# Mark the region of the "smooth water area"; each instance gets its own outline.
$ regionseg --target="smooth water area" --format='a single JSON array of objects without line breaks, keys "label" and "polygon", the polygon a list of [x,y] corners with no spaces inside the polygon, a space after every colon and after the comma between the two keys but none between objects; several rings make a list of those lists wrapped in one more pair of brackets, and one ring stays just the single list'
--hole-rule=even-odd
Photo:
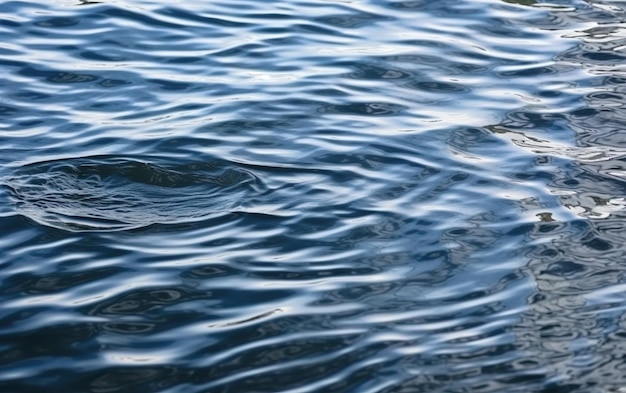
[{"label": "smooth water area", "polygon": [[224,392],[329,392],[388,393],[421,392],[625,392],[626,376],[626,0],[302,0],[260,1],[62,0],[46,1],[0,1],[0,388],[0,392]]}]

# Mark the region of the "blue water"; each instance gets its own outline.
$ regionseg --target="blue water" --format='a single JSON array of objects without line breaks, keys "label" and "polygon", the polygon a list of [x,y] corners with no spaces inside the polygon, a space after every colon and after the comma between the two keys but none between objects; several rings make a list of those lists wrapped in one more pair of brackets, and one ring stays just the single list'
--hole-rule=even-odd
[{"label": "blue water", "polygon": [[30,0],[0,2],[0,392],[224,392],[329,392],[388,393],[423,392],[624,392],[626,382],[626,1],[594,0],[327,0],[261,1],[59,0],[40,2]]}]

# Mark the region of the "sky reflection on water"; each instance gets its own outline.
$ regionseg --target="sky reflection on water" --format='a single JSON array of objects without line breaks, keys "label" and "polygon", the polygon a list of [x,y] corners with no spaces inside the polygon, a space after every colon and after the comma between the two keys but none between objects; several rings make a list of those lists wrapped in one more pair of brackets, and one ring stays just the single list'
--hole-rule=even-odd
[{"label": "sky reflection on water", "polygon": [[8,392],[434,392],[620,392],[623,387],[625,208],[624,18],[626,7],[621,1],[342,1],[236,2],[85,1],[61,0],[46,4],[19,0],[0,4],[0,64],[6,76],[0,84],[0,163],[0,390]]}]

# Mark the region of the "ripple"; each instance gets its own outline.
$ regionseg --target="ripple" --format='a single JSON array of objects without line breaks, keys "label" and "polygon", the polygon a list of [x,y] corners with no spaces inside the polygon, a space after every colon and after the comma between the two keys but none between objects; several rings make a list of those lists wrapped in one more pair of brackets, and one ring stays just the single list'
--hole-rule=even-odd
[{"label": "ripple", "polygon": [[616,1],[555,0],[325,1],[255,2],[247,0],[196,2],[60,0],[46,3],[27,0],[0,4],[0,63],[5,71],[0,87],[0,303],[0,391],[145,392],[470,392],[533,391],[618,392],[626,383],[623,367],[626,196],[623,5]]},{"label": "ripple", "polygon": [[236,199],[243,198],[263,185],[252,173],[232,165],[216,162],[185,165],[169,168],[152,163],[113,157],[91,157],[78,159],[60,160],[30,164],[4,180],[3,184],[10,189],[19,212],[39,223],[62,229],[77,231],[91,230],[96,231],[124,230],[158,224],[173,224],[201,220],[235,211],[242,205]]}]

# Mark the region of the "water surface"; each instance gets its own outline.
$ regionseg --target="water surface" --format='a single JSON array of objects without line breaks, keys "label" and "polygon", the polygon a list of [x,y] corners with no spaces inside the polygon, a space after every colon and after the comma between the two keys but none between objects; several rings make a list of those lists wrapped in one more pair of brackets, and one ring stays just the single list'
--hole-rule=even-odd
[{"label": "water surface", "polygon": [[61,0],[45,2],[6,1],[0,4],[0,200],[0,386],[3,392],[465,392],[620,392],[624,385],[626,211],[625,2],[577,0],[299,1],[253,2],[248,0],[199,2]]}]

